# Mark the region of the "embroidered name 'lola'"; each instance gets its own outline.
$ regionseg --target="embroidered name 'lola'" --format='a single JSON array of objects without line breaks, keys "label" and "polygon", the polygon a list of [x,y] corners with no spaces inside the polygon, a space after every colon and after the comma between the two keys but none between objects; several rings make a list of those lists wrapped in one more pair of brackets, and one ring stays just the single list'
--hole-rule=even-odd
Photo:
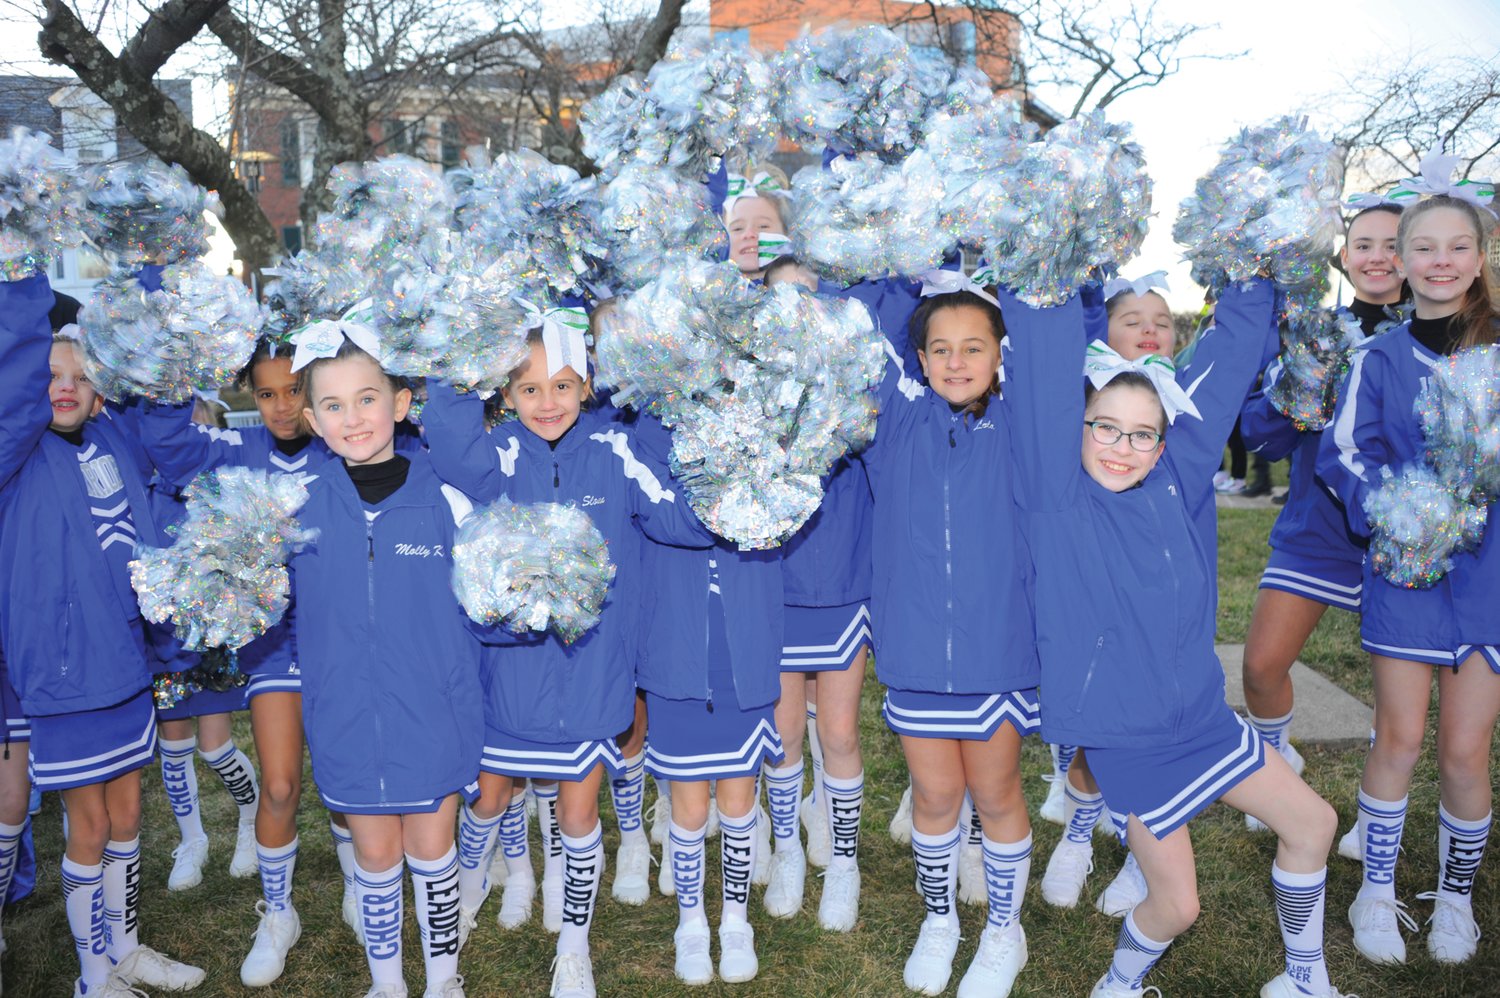
[{"label": "embroidered name 'lola'", "polygon": [[430,546],[405,543],[397,543],[393,549],[397,555],[420,557],[444,557],[444,546],[440,544]]}]

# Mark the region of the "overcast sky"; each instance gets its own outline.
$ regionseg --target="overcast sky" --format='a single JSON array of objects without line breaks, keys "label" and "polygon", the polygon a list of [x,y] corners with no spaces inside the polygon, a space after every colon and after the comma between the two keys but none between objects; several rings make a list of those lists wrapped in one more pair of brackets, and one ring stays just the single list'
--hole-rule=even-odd
[{"label": "overcast sky", "polygon": [[[1130,277],[1161,268],[1171,273],[1173,306],[1193,309],[1201,300],[1169,234],[1178,203],[1213,163],[1218,146],[1239,128],[1287,113],[1311,111],[1313,124],[1326,132],[1336,123],[1327,109],[1313,106],[1319,97],[1341,88],[1341,80],[1384,58],[1402,62],[1410,55],[1437,58],[1454,55],[1500,60],[1500,1],[1488,0],[1257,0],[1246,3],[1205,3],[1200,0],[1158,0],[1158,16],[1164,21],[1187,23],[1216,20],[1220,28],[1201,37],[1202,49],[1216,51],[1247,50],[1238,60],[1190,62],[1164,84],[1123,97],[1110,107],[1110,117],[1132,122],[1155,183],[1155,219],[1141,257],[1124,268]],[[11,23],[0,28],[0,58],[29,58],[34,51],[34,29],[20,15],[29,5],[0,0],[0,11]],[[579,0],[547,0],[548,12],[574,22],[591,6]],[[1129,0],[1103,0],[1101,9],[1126,8]],[[1066,103],[1043,92],[1037,96],[1056,107]],[[700,19],[707,2],[695,0]],[[138,20],[139,7],[130,7],[132,21]]]}]

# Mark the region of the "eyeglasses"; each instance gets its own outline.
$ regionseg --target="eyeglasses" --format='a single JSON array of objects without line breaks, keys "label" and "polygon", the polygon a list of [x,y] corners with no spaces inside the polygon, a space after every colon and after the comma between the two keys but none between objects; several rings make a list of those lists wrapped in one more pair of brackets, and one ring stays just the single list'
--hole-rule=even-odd
[{"label": "eyeglasses", "polygon": [[1138,452],[1148,453],[1156,449],[1164,439],[1161,433],[1143,430],[1127,433],[1120,428],[1110,423],[1101,421],[1084,421],[1094,441],[1103,446],[1114,446],[1123,437],[1128,437],[1130,448]]}]

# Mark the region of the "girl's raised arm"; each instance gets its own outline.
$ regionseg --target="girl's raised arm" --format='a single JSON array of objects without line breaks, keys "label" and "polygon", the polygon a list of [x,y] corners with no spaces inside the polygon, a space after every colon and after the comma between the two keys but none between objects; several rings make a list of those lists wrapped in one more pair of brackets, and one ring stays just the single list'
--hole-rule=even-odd
[{"label": "girl's raised arm", "polygon": [[49,400],[51,329],[48,314],[54,302],[54,296],[45,275],[0,284],[0,488],[4,488],[21,468],[51,423],[51,407]]},{"label": "girl's raised arm", "polygon": [[139,403],[138,419],[133,420],[145,451],[164,480],[183,488],[199,474],[222,467],[248,464],[242,437],[239,431],[201,425],[192,421],[194,405],[190,402],[181,404],[157,403]]},{"label": "girl's raised arm", "polygon": [[430,377],[427,382],[428,400],[421,415],[432,466],[439,477],[482,504],[492,502],[505,492],[505,478],[500,467],[501,457],[484,425],[484,403],[475,392],[459,393],[445,381]]}]

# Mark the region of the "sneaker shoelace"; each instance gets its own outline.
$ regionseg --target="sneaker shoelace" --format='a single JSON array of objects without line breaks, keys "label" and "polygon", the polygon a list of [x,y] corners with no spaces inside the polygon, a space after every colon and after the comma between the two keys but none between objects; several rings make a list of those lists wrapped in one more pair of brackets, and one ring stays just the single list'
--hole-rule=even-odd
[{"label": "sneaker shoelace", "polygon": [[1418,924],[1412,916],[1406,912],[1404,903],[1396,899],[1378,898],[1371,903],[1365,906],[1362,923],[1365,928],[1380,932],[1399,932],[1398,924],[1414,932],[1419,930]]},{"label": "sneaker shoelace", "polygon": [[957,928],[927,924],[920,931],[917,946],[918,954],[925,958],[949,958],[949,952],[954,942],[962,939]]},{"label": "sneaker shoelace", "polygon": [[1417,900],[1430,900],[1434,902],[1434,910],[1427,923],[1433,927],[1433,931],[1468,938],[1477,943],[1481,937],[1481,931],[1470,913],[1465,912],[1461,907],[1440,897],[1436,891],[1422,893],[1417,895]]},{"label": "sneaker shoelace", "polygon": [[1060,849],[1056,854],[1058,862],[1058,872],[1067,874],[1071,877],[1076,877],[1081,873],[1084,878],[1094,869],[1092,851],[1083,847]]},{"label": "sneaker shoelace", "polygon": [[1005,959],[1019,942],[1021,937],[1009,935],[1001,928],[990,927],[986,929],[975,955],[975,961],[979,962],[988,970],[999,970]]},{"label": "sneaker shoelace", "polygon": [[560,988],[579,989],[585,986],[585,976],[582,966],[582,959],[578,954],[559,954],[554,960],[554,977],[556,985]]},{"label": "sneaker shoelace", "polygon": [[858,870],[841,870],[829,868],[821,874],[824,881],[823,896],[833,902],[847,904],[851,902],[855,891],[855,875]]},{"label": "sneaker shoelace", "polygon": [[676,945],[680,956],[690,957],[705,956],[709,953],[710,942],[707,934],[694,933],[690,934],[683,934],[676,937]]}]

